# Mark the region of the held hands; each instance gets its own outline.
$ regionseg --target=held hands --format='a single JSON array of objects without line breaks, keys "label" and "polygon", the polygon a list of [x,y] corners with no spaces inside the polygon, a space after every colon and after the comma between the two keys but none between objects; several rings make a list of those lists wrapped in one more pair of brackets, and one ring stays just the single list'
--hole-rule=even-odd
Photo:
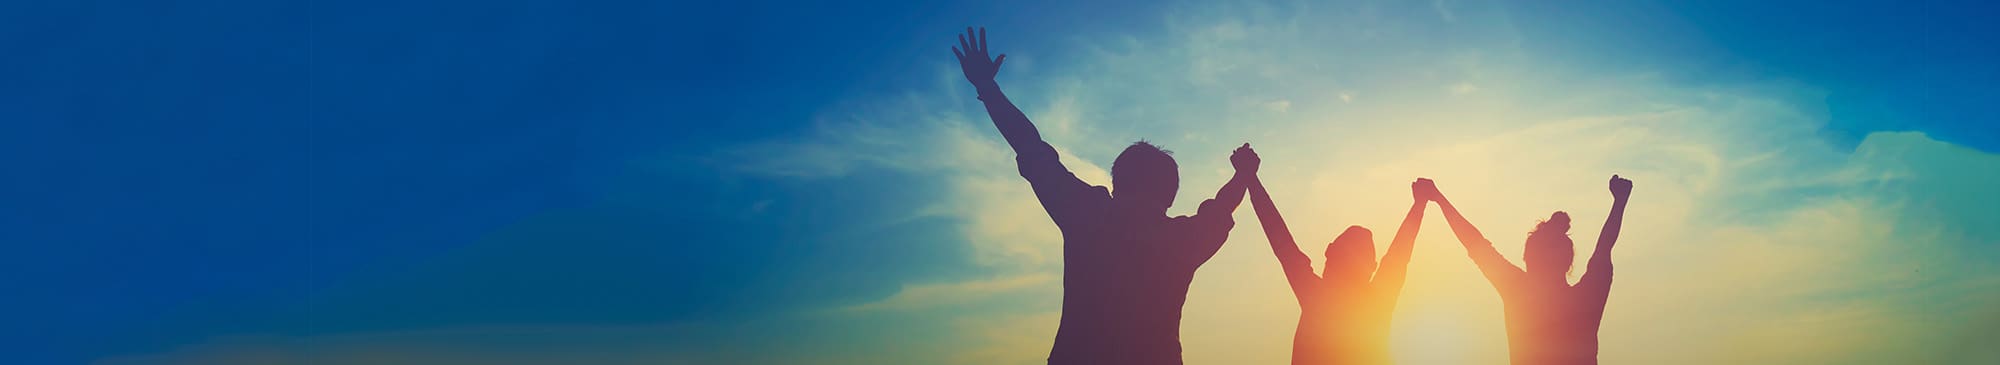
[{"label": "held hands", "polygon": [[1232,164],[1238,175],[1255,175],[1261,161],[1259,157],[1247,142],[1245,144],[1234,151],[1230,158]]},{"label": "held hands", "polygon": [[995,58],[989,58],[989,51],[984,28],[979,28],[975,38],[972,26],[968,27],[966,33],[959,35],[960,45],[952,49],[958,59],[965,77],[976,86],[989,85],[994,82],[994,78],[1007,55],[1002,54]]},{"label": "held hands", "polygon": [[1438,201],[1442,198],[1442,194],[1437,188],[1432,180],[1425,178],[1419,178],[1411,184],[1412,193],[1415,201],[1420,202]]},{"label": "held hands", "polygon": [[1614,175],[1610,180],[1609,185],[1610,190],[1615,199],[1621,201],[1628,199],[1633,185],[1631,180]]}]

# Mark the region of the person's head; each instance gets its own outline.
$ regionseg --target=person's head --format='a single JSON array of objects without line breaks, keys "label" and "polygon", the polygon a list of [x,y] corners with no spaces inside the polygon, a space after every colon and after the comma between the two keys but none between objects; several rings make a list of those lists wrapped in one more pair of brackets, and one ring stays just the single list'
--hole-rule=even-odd
[{"label": "person's head", "polygon": [[1163,214],[1172,203],[1178,190],[1178,166],[1169,152],[1142,140],[1131,145],[1116,158],[1112,167],[1113,199],[1123,205],[1148,211],[1157,211]]},{"label": "person's head", "polygon": [[1367,282],[1375,270],[1376,263],[1374,257],[1375,250],[1371,231],[1361,226],[1350,226],[1332,242],[1328,244],[1325,254],[1326,260],[1322,273],[1324,279],[1345,282]]},{"label": "person's head", "polygon": [[1535,229],[1529,233],[1524,249],[1523,259],[1526,265],[1526,271],[1533,276],[1546,276],[1563,277],[1570,271],[1574,257],[1574,249],[1573,244],[1567,233],[1570,227],[1570,218],[1565,212],[1556,211],[1548,220],[1538,223]]}]

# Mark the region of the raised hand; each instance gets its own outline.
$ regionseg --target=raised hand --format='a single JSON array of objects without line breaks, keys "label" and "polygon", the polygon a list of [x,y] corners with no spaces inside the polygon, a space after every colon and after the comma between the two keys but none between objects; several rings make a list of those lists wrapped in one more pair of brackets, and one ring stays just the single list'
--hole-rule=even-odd
[{"label": "raised hand", "polygon": [[1620,200],[1625,200],[1629,197],[1633,184],[1631,180],[1614,175],[1609,182],[1609,187],[1611,192],[1615,199]]},{"label": "raised hand", "polygon": [[1230,158],[1232,164],[1238,175],[1244,174],[1255,175],[1261,161],[1259,157],[1251,147],[1249,143],[1246,143],[1233,152]]},{"label": "raised hand", "polygon": [[1421,202],[1438,200],[1442,195],[1432,180],[1425,178],[1419,178],[1411,184],[1412,192],[1414,200]]},{"label": "raised hand", "polygon": [[952,49],[960,63],[965,77],[975,85],[985,85],[993,83],[994,78],[1007,55],[1002,54],[995,58],[989,58],[989,51],[984,28],[980,27],[975,35],[973,27],[968,27],[966,33],[959,35],[960,45]]},{"label": "raised hand", "polygon": [[1614,197],[1614,201],[1606,219],[1593,254],[1588,263],[1588,270],[1575,286],[1590,289],[1601,299],[1609,290],[1613,269],[1612,260],[1610,254],[1620,234],[1627,203],[1632,187],[1632,181],[1613,174],[1608,186]]}]

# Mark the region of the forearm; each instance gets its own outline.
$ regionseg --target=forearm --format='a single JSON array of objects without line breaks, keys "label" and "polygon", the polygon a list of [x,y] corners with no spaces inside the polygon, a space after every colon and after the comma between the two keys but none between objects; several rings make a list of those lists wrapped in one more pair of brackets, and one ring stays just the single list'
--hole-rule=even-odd
[{"label": "forearm", "polygon": [[1251,185],[1261,185],[1254,173],[1247,173],[1239,171],[1218,191],[1213,199],[1215,204],[1228,210],[1232,211],[1240,205]]},{"label": "forearm", "polygon": [[1042,140],[1036,128],[1023,112],[1008,99],[996,83],[989,81],[975,84],[979,98],[985,106],[993,123],[1016,153],[1027,154],[1044,150],[1053,153],[1053,148]]},{"label": "forearm", "polygon": [[1385,263],[1406,261],[1412,253],[1415,239],[1419,231],[1428,203],[1429,202],[1420,200],[1413,203],[1390,245],[1389,249],[1385,257]]},{"label": "forearm", "polygon": [[1390,244],[1388,251],[1382,258],[1380,266],[1375,276],[1375,282],[1382,285],[1381,289],[1391,291],[1390,295],[1402,286],[1409,261],[1413,253],[1414,241],[1420,226],[1428,201],[1418,200],[1413,204]]},{"label": "forearm", "polygon": [[1460,213],[1449,201],[1441,197],[1437,201],[1454,233],[1463,245],[1470,247],[1474,245],[1490,245],[1480,232],[1470,223]]},{"label": "forearm", "polygon": [[1622,227],[1622,220],[1627,203],[1626,199],[1616,199],[1611,209],[1600,235],[1590,263],[1591,265],[1610,264],[1610,253],[1617,240]]},{"label": "forearm", "polygon": [[1254,210],[1266,235],[1275,255],[1280,259],[1281,263],[1289,263],[1295,261],[1303,261],[1308,258],[1297,246],[1293,237],[1270,196],[1260,181],[1254,178],[1250,179],[1248,190]]}]

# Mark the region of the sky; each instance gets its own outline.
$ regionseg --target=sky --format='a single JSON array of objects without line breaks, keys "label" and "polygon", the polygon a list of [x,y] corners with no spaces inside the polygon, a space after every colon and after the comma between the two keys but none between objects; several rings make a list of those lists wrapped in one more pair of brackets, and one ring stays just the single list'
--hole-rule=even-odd
[{"label": "sky", "polygon": [[[2000,354],[1979,340],[2000,334],[2000,193],[2000,133],[1989,106],[2000,78],[1987,3],[1731,2],[1239,1],[802,4],[512,1],[378,2],[17,2],[0,5],[0,118],[0,160],[17,172],[0,181],[0,240],[12,253],[0,268],[0,339],[16,364],[1027,364],[1045,359],[1060,311],[1060,241],[947,51],[965,25],[987,26],[993,50],[1010,55],[998,80],[1083,180],[1107,185],[1109,161],[1129,142],[1145,138],[1177,152],[1184,188],[1171,214],[1186,214],[1229,176],[1226,151],[1248,141],[1264,156],[1263,177],[1302,242],[1326,242],[1347,225],[1394,226],[1414,177],[1430,177],[1508,257],[1518,259],[1524,232],[1556,209],[1572,213],[1576,241],[1589,243],[1609,204],[1603,181],[1615,172],[1637,185],[1617,252],[1619,273],[1599,337],[1607,364],[1758,363],[1763,364],[1994,363]],[[1239,223],[1228,244],[1196,274],[1185,310],[1181,339],[1188,363],[1285,363],[1298,311],[1258,226]],[[1507,359],[1499,302],[1434,213],[1421,233],[1391,337],[1397,359],[1404,364],[1487,364]]]}]

